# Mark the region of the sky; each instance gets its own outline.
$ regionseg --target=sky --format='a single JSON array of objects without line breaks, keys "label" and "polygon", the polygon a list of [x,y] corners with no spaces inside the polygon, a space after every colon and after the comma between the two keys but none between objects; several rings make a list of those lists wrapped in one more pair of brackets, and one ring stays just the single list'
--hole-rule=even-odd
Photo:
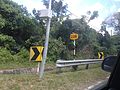
[{"label": "sky", "polygon": [[[116,12],[120,12],[120,0],[63,0],[65,5],[66,2],[68,5],[68,10],[72,12],[74,14],[70,17],[73,18],[80,18],[82,14],[83,15],[86,15],[86,12],[89,11],[93,12],[94,11],[98,11],[99,15],[98,17],[91,21],[89,23],[90,26],[98,31],[99,31],[101,26],[100,26],[103,20],[107,17],[111,15]],[[23,5],[27,7],[28,11],[31,13],[34,8],[38,10],[45,9],[45,7],[42,2],[42,0],[11,0],[13,1],[19,4],[19,5]]]}]

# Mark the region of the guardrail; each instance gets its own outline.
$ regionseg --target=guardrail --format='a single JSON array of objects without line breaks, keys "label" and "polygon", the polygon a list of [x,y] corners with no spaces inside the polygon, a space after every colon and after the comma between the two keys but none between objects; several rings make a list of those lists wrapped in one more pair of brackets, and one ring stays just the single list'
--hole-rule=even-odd
[{"label": "guardrail", "polygon": [[67,67],[71,67],[71,65],[73,69],[76,70],[79,64],[80,65],[86,65],[86,69],[88,69],[89,65],[89,64],[93,64],[100,63],[104,60],[102,59],[87,59],[83,60],[57,60],[56,63],[56,67],[59,68],[59,72],[61,68]]}]

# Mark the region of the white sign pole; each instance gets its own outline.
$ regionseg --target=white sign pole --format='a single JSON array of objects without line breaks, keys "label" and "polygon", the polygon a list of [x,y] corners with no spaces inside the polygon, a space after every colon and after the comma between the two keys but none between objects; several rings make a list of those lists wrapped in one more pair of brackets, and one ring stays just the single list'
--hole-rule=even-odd
[{"label": "white sign pole", "polygon": [[74,39],[74,55],[76,54],[75,49],[76,44],[75,43],[76,43]]},{"label": "white sign pole", "polygon": [[[50,27],[51,19],[52,18],[48,17],[47,22],[46,35],[45,43],[44,48],[43,55],[43,59],[41,64],[40,73],[40,78],[42,78],[44,73],[44,69],[46,61],[47,53],[48,47],[49,37]],[[51,10],[51,0],[49,0],[49,8],[47,9]]]},{"label": "white sign pole", "polygon": [[40,62],[38,62],[37,73],[38,75],[40,72]]}]

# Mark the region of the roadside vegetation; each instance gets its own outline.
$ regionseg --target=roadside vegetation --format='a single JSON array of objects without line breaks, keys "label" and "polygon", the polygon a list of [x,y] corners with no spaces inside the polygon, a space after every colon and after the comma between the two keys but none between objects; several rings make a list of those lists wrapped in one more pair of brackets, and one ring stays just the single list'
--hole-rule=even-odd
[{"label": "roadside vegetation", "polygon": [[98,81],[105,80],[106,78],[109,74],[103,71],[98,67],[96,68],[92,68],[88,70],[83,70],[72,72],[65,72],[58,74],[57,75],[55,71],[45,72],[45,74],[44,79],[40,80],[39,77],[39,75],[33,74],[22,74],[16,75],[18,74],[14,75],[2,75],[1,73],[0,78],[0,83],[1,81],[0,88],[2,90],[40,90],[38,89],[43,90],[83,90],[89,86],[90,86],[97,83]]},{"label": "roadside vegetation", "polygon": [[[52,5],[53,15],[51,25],[50,35],[46,67],[55,68],[55,64],[56,60],[61,59],[69,60],[70,59],[75,59],[98,58],[97,52],[104,52],[105,56],[112,55],[116,55],[118,51],[120,48],[120,13],[115,13],[111,18],[111,16],[107,19],[101,24],[101,28],[98,33],[95,29],[94,29],[89,26],[88,23],[92,20],[100,16],[98,11],[92,11],[94,12],[89,11],[87,13],[89,12],[89,18],[88,15],[82,15],[80,19],[70,19],[70,14],[67,9],[70,6],[66,5],[68,4],[64,5],[62,0],[56,1],[57,0],[52,0]],[[0,70],[7,69],[23,68],[30,67],[37,67],[37,63],[35,62],[30,62],[29,59],[29,51],[31,46],[44,46],[45,41],[46,23],[46,19],[42,18],[39,18],[38,12],[40,12],[34,8],[32,14],[28,12],[26,7],[22,5],[18,5],[18,4],[10,0],[0,0]],[[84,67],[85,66],[80,66],[79,70],[75,72],[71,70],[67,69],[63,69],[63,73],[57,74],[55,69],[51,71],[47,72],[45,72],[45,75],[43,80],[39,80],[39,75],[35,74],[21,74],[17,75],[17,74],[13,75],[13,74],[8,75],[4,74],[0,74],[0,90],[40,90],[38,89],[45,90],[85,90],[83,89],[97,82],[97,81],[105,79],[109,74],[101,70],[100,66],[94,65],[95,68],[91,68],[87,70],[83,69]],[[75,48],[72,40],[70,40],[70,34],[74,32],[78,33],[79,37],[76,41],[76,46]],[[113,27],[113,29],[117,32],[113,35],[110,35],[106,29],[109,27]],[[47,7],[48,7],[48,0],[43,0],[43,4]],[[76,50],[76,55],[77,56],[73,57],[73,51],[74,47]],[[114,21],[112,17],[116,17],[114,19]],[[102,35],[101,32],[105,32]],[[118,21],[117,23],[115,22]]]},{"label": "roadside vegetation", "polygon": [[[120,31],[119,27],[120,23],[120,13],[116,13],[112,16],[115,17],[113,21],[109,20],[105,21],[101,24],[101,27],[100,32],[98,32],[94,29],[89,26],[88,23],[99,16],[99,12],[97,11],[92,11],[94,12],[89,11],[89,14],[90,18],[87,17],[87,15],[82,15],[80,19],[70,19],[70,16],[67,9],[69,5],[63,5],[63,1],[62,0],[58,1],[52,0],[52,5],[53,15],[52,19],[51,26],[50,36],[48,53],[47,62],[52,62],[52,63],[56,62],[57,59],[64,59],[68,60],[69,59],[73,59],[73,51],[74,47],[76,49],[76,54],[75,59],[96,58],[98,58],[97,53],[103,51],[105,54],[105,56],[110,55],[115,55],[119,49],[120,47],[120,35]],[[0,68],[1,68],[5,65],[11,68],[12,66],[17,68],[17,66],[25,67],[28,66],[32,66],[30,62],[29,61],[29,50],[31,46],[39,45],[44,46],[45,36],[45,29],[46,23],[45,25],[46,20],[43,18],[39,18],[38,14],[38,10],[34,9],[33,8],[33,13],[31,14],[28,12],[26,7],[22,5],[18,5],[18,4],[10,0],[0,0]],[[76,48],[73,44],[73,42],[69,37],[72,32],[78,33],[79,37],[76,41]],[[115,34],[111,36],[106,29],[108,26],[113,27],[116,32]],[[48,4],[47,0],[43,0],[43,3],[47,8]],[[102,32],[101,31],[105,33],[103,34],[99,33]],[[117,19],[118,23],[115,23]],[[36,65],[37,64],[33,64],[33,66]],[[109,19],[113,18],[111,17],[112,18],[107,18]]]}]

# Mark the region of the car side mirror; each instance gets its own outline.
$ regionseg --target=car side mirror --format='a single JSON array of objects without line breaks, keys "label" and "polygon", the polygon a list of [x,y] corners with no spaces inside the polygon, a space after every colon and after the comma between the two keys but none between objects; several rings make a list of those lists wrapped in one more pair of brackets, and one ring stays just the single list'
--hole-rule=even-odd
[{"label": "car side mirror", "polygon": [[103,61],[102,64],[102,68],[103,70],[108,72],[112,72],[113,69],[117,61],[117,56],[108,56],[110,57],[106,57]]}]

